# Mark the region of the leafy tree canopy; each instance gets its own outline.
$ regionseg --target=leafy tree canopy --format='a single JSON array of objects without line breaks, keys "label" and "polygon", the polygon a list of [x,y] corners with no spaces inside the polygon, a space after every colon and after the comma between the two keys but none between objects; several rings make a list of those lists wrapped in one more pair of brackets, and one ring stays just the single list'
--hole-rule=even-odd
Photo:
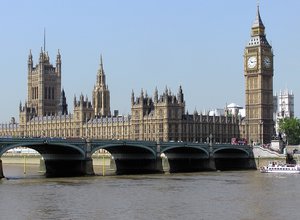
[{"label": "leafy tree canopy", "polygon": [[299,119],[295,117],[296,118],[286,118],[280,119],[279,124],[279,130],[280,132],[285,134],[287,139],[288,144],[290,144],[295,145],[300,143],[300,121]]}]

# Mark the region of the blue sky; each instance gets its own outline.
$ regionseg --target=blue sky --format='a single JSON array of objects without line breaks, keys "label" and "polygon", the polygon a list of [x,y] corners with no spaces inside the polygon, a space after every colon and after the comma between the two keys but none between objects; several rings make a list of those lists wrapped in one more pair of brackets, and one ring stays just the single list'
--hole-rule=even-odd
[{"label": "blue sky", "polygon": [[[111,94],[111,109],[118,109],[123,114],[130,114],[130,97],[132,89],[138,95],[143,87],[151,97],[156,86],[161,93],[167,85],[173,92],[177,92],[179,85],[182,85],[185,96],[187,110],[192,113],[195,108],[199,111],[222,107],[232,102],[244,106],[244,91],[243,58],[244,48],[250,37],[251,26],[256,16],[257,0],[188,0],[184,1],[174,0],[129,0],[123,1],[112,0],[108,1],[96,0],[85,1],[67,0],[35,1],[31,0],[21,1],[12,0],[8,1],[1,0],[0,15],[1,32],[0,37],[0,52],[1,78],[0,95],[1,107],[0,122],[8,122],[13,115],[18,119],[18,102],[27,100],[27,60],[30,48],[32,50],[34,65],[38,62],[39,53],[43,44],[43,32],[46,27],[46,49],[50,56],[50,60],[54,65],[58,48],[62,56],[62,85],[66,92],[69,109],[73,110],[73,97],[82,93],[91,99],[92,90],[96,80],[96,74],[99,67],[100,54],[102,54],[108,84]],[[268,41],[272,44],[275,56],[274,65],[274,92],[287,88],[295,93],[295,110],[297,117],[300,110],[299,106],[300,89],[299,84],[300,64],[299,60],[300,40],[300,0],[260,0],[261,16],[265,26]]]}]

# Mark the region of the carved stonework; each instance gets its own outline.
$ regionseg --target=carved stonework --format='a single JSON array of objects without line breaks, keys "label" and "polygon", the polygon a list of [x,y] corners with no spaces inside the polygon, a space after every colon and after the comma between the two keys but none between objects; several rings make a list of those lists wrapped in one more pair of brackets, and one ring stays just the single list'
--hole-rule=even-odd
[{"label": "carved stonework", "polygon": [[258,7],[257,11],[257,15],[252,27],[252,31],[250,40],[244,51],[244,72],[246,89],[245,90],[246,119],[244,122],[244,133],[250,144],[251,142],[264,143],[270,143],[273,133],[274,128],[273,115],[273,53],[272,48],[266,39],[265,28],[262,22]]}]

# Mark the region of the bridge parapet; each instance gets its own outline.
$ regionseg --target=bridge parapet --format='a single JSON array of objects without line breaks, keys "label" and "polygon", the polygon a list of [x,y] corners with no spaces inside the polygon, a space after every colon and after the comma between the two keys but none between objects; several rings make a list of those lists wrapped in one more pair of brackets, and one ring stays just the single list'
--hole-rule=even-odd
[{"label": "bridge parapet", "polygon": [[12,149],[18,147],[26,147],[31,148],[36,150],[36,148],[38,148],[33,146],[50,145],[63,146],[67,147],[67,146],[80,149],[81,152],[86,150],[86,140],[84,139],[71,139],[71,140],[59,138],[0,138],[0,156],[5,152],[10,149]]},{"label": "bridge parapet", "polygon": [[[82,151],[93,154],[96,150],[115,147],[126,146],[138,147],[148,149],[158,155],[163,152],[169,149],[182,148],[196,148],[204,150],[211,153],[215,152],[222,149],[238,149],[247,152],[252,152],[251,146],[247,145],[218,144],[211,145],[208,143],[184,142],[162,142],[146,141],[124,140],[110,140],[90,139],[72,138],[68,139],[58,138],[0,138],[0,155],[9,149],[19,146],[28,147],[32,145],[39,145],[46,144],[50,145],[71,146],[76,147]],[[91,155],[86,155],[89,157]]]},{"label": "bridge parapet", "polygon": [[98,150],[101,149],[106,149],[114,147],[127,147],[125,146],[132,147],[138,147],[148,149],[154,152],[157,150],[157,143],[152,141],[143,141],[125,140],[105,140],[95,139],[91,139],[87,142],[91,144],[92,152],[93,153]]},{"label": "bridge parapet", "polygon": [[249,145],[240,145],[224,144],[214,144],[212,147],[212,153],[214,154],[219,151],[225,150],[238,151],[245,152],[248,156],[249,157],[253,156],[253,154],[252,147]]}]

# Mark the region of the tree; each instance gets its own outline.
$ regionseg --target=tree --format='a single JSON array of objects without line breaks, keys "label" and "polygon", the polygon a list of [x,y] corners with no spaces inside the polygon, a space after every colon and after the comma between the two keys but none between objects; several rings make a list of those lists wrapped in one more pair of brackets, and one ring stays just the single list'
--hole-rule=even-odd
[{"label": "tree", "polygon": [[300,121],[299,119],[295,117],[296,118],[284,118],[279,120],[279,130],[280,132],[285,134],[287,139],[287,143],[290,144],[295,145],[300,143]]}]

